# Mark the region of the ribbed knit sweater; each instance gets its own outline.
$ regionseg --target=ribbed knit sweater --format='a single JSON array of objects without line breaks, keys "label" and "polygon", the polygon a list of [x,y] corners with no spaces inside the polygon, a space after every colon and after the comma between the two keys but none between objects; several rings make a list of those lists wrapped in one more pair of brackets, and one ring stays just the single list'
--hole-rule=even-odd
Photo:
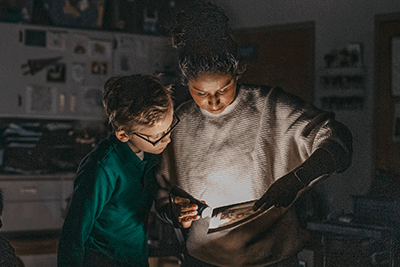
[{"label": "ribbed knit sweater", "polygon": [[[279,88],[261,87],[238,85],[238,94],[233,103],[220,114],[216,115],[203,110],[191,100],[184,103],[175,111],[181,121],[171,135],[172,141],[162,155],[162,162],[158,176],[159,184],[164,188],[168,184],[177,185],[198,199],[205,201],[211,208],[258,199],[264,194],[272,183],[303,163],[317,148],[324,148],[334,156],[336,172],[344,171],[351,163],[351,134],[345,126],[335,120],[332,113],[327,113],[291,94],[285,92]],[[220,266],[262,266],[279,261],[290,256],[296,251],[300,250],[308,236],[308,232],[299,226],[294,208],[274,208],[255,220],[242,226],[207,235],[209,219],[201,219],[194,222],[190,228],[186,243],[189,254],[205,262]],[[158,191],[158,207],[162,212],[169,200],[167,189]],[[341,145],[339,151],[330,151],[332,142]]]}]

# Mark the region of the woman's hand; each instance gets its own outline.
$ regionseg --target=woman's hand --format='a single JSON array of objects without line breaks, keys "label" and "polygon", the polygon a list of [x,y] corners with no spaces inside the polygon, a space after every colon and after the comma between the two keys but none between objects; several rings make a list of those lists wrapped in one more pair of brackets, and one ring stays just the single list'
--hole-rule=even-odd
[{"label": "woman's hand", "polygon": [[293,172],[290,172],[273,183],[263,196],[258,200],[254,203],[253,210],[255,211],[259,209],[266,210],[274,205],[277,207],[287,207],[293,202],[296,197],[298,192],[306,186],[297,178]]},{"label": "woman's hand", "polygon": [[195,204],[191,204],[189,199],[176,196],[174,199],[173,207],[173,211],[179,222],[182,226],[184,228],[188,228],[192,225],[192,221],[198,220],[200,217],[197,212],[198,206]]}]

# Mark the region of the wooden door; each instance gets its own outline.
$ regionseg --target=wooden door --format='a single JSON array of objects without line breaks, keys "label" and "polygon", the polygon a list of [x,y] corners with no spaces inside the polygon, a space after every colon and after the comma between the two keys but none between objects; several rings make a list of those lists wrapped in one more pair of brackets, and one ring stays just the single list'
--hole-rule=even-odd
[{"label": "wooden door", "polygon": [[[391,48],[392,38],[396,36],[400,36],[400,14],[393,15],[377,16],[375,21],[376,26],[375,39],[375,60],[376,62],[375,77],[376,86],[375,91],[376,104],[375,109],[375,120],[374,124],[375,134],[376,160],[376,168],[395,172],[400,174],[400,141],[394,141],[394,119],[395,121],[394,110],[395,104],[400,104],[400,97],[396,97],[392,95],[391,86]],[[396,186],[400,187],[400,183]]]},{"label": "wooden door", "polygon": [[314,70],[314,44],[315,26],[314,22],[304,23],[287,25],[256,28],[238,29],[233,31],[233,35],[239,46],[239,50],[242,56],[241,63],[247,65],[246,71],[239,80],[244,83],[260,84],[272,86],[280,86],[285,90],[311,102],[313,100]]}]

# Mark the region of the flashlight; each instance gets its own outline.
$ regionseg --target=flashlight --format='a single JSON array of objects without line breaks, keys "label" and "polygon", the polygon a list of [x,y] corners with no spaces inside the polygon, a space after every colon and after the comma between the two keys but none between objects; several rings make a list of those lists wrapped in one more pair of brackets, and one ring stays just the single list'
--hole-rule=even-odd
[{"label": "flashlight", "polygon": [[191,195],[182,189],[176,186],[175,186],[171,189],[170,193],[174,194],[173,195],[189,199],[190,201],[198,206],[198,214],[200,214],[202,218],[205,218],[211,216],[211,208],[206,204],[195,198]]}]

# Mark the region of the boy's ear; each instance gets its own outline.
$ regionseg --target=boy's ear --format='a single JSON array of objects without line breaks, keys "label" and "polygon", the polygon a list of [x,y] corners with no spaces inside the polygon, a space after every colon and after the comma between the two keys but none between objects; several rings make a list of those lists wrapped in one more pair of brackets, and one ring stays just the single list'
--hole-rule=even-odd
[{"label": "boy's ear", "polygon": [[115,134],[118,140],[120,140],[122,142],[127,142],[129,139],[129,137],[124,130],[119,130],[117,131],[116,129]]}]

